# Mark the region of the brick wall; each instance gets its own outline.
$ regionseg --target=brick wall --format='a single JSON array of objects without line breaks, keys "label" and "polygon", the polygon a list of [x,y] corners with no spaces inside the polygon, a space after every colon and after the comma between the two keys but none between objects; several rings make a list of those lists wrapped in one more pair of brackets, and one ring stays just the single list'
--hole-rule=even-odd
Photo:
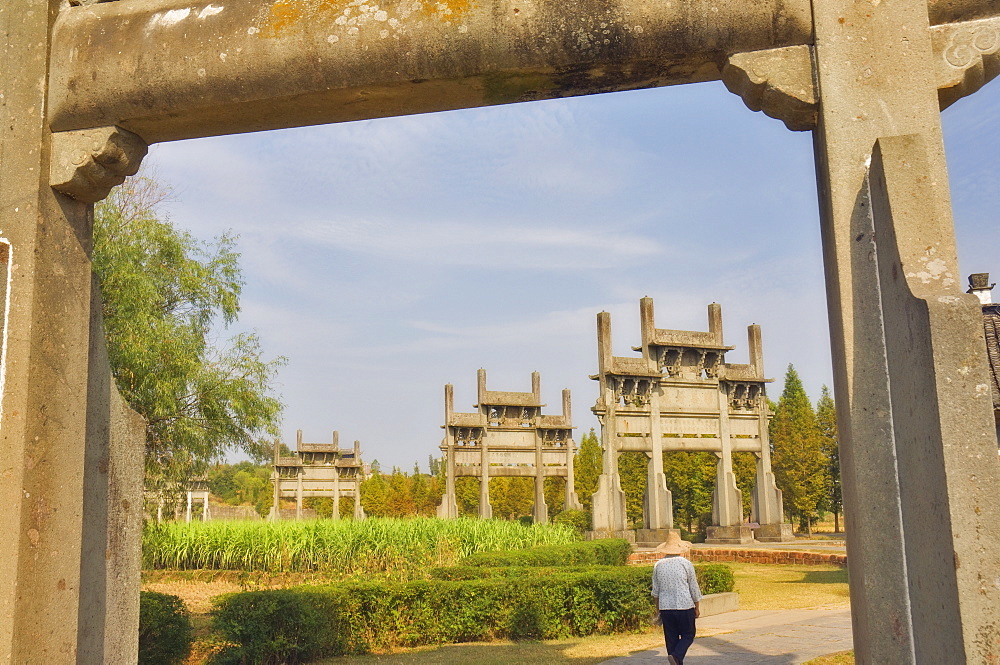
[{"label": "brick wall", "polygon": [[[693,562],[732,562],[774,564],[791,564],[808,565],[829,564],[845,567],[847,563],[847,555],[842,553],[834,553],[776,550],[720,548],[697,548],[691,550],[689,557]],[[652,551],[636,551],[629,556],[629,565],[652,565],[662,556]]]}]

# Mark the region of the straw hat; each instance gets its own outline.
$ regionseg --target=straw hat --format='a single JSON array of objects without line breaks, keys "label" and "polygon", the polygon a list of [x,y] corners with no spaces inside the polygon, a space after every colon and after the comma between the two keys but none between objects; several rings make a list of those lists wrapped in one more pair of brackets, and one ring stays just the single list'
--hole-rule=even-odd
[{"label": "straw hat", "polygon": [[656,547],[655,552],[666,555],[679,555],[687,553],[691,547],[691,543],[682,540],[678,531],[671,530],[668,534],[667,540]]}]

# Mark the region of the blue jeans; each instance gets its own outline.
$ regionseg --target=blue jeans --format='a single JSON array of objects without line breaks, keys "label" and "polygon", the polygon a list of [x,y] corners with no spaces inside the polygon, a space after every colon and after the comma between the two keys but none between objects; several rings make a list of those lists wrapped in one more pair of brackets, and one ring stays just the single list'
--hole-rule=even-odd
[{"label": "blue jeans", "polygon": [[695,637],[695,610],[692,608],[684,610],[659,610],[668,654],[674,656],[679,665],[683,665],[684,658]]}]

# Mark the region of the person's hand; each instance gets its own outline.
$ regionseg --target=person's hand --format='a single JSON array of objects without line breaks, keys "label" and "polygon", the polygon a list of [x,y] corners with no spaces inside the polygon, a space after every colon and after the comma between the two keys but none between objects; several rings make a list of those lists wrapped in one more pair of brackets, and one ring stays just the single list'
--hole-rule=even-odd
[{"label": "person's hand", "polygon": [[700,609],[699,604],[696,603],[694,608],[695,612],[695,618],[699,618],[700,616]]}]

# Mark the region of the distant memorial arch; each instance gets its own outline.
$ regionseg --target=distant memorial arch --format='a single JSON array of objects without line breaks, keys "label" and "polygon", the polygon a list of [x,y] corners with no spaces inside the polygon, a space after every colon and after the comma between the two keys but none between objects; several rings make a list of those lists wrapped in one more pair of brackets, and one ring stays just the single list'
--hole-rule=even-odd
[{"label": "distant memorial arch", "polygon": [[[593,501],[593,527],[596,533],[621,534],[626,530],[625,500],[618,473],[618,455],[626,451],[642,452],[649,457],[643,527],[635,535],[637,542],[662,542],[673,525],[672,502],[663,471],[663,452],[684,451],[708,451],[718,455],[712,515],[707,542],[714,544],[746,544],[754,541],[780,542],[794,540],[790,524],[782,523],[782,495],[775,485],[771,469],[765,384],[774,380],[764,378],[760,326],[748,326],[749,365],[725,363],[725,353],[735,348],[723,343],[721,305],[708,305],[708,332],[656,329],[652,298],[640,300],[641,336],[640,357],[613,356],[610,313],[600,312],[597,318],[599,373],[591,377],[600,382],[600,393],[593,411],[601,423],[604,468]],[[736,484],[732,464],[732,452],[752,452],[756,458],[756,481],[753,491],[751,520],[759,524],[754,533],[743,520],[742,495]]]},{"label": "distant memorial arch", "polygon": [[272,473],[273,491],[273,503],[269,519],[276,520],[281,519],[280,498],[294,498],[296,502],[295,519],[303,519],[303,503],[306,498],[333,498],[332,519],[340,519],[340,499],[345,498],[354,500],[353,518],[358,520],[366,518],[360,499],[360,486],[364,479],[364,467],[361,457],[359,441],[354,441],[353,448],[342,449],[339,445],[339,432],[333,431],[332,443],[304,443],[302,430],[297,430],[296,449],[290,456],[282,455],[279,442],[274,443],[274,469]]},{"label": "distant memorial arch", "polygon": [[438,517],[453,518],[459,515],[454,481],[459,477],[476,477],[480,482],[479,517],[492,518],[488,481],[494,477],[530,477],[534,479],[534,500],[533,517],[538,522],[548,522],[548,511],[544,495],[544,479],[548,477],[566,478],[565,505],[568,510],[581,508],[574,489],[573,457],[576,447],[572,437],[571,398],[569,389],[562,390],[562,415],[543,415],[540,391],[540,375],[532,372],[532,392],[489,391],[486,387],[486,371],[479,368],[477,411],[473,413],[454,412],[454,391],[452,383],[445,386],[445,437],[441,445],[446,467],[446,491],[438,511]]}]

